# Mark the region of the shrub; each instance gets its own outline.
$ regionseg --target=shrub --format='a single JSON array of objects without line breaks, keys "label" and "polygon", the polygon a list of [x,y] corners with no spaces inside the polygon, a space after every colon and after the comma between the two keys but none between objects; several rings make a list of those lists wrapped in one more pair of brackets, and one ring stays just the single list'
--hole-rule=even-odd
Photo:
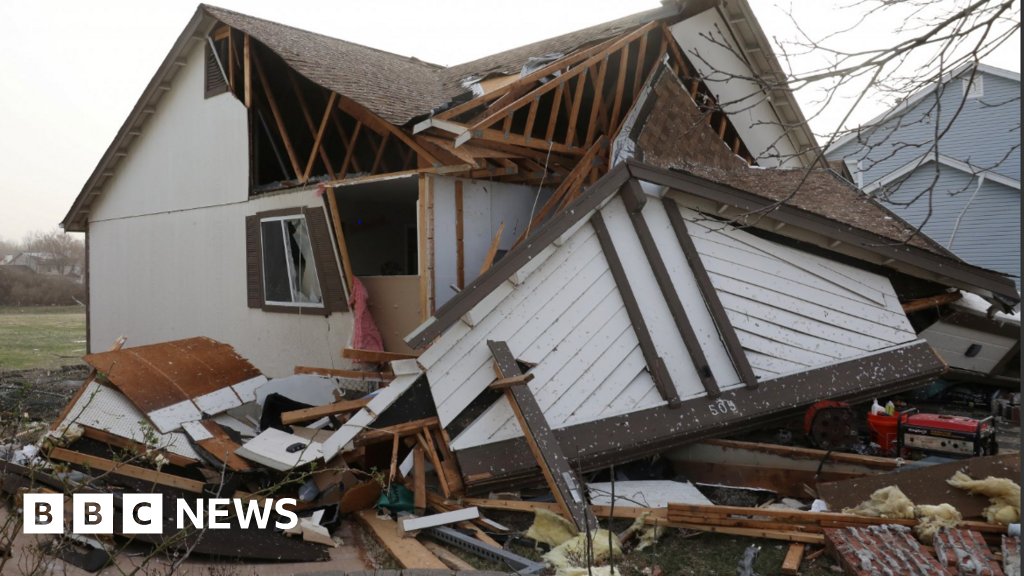
[{"label": "shrub", "polygon": [[41,275],[19,270],[13,271],[0,268],[0,306],[71,306],[85,302],[85,285],[66,277]]}]

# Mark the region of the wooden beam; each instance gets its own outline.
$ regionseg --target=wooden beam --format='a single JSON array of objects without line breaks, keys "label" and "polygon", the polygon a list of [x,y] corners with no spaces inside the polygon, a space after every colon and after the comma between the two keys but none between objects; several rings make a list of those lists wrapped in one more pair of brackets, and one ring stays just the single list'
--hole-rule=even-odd
[{"label": "wooden beam", "polygon": [[390,139],[391,135],[389,132],[383,136],[379,146],[377,152],[374,162],[371,168],[370,174],[372,175],[376,173],[382,164],[385,151]]},{"label": "wooden beam", "polygon": [[296,366],[294,369],[294,374],[307,374],[325,376],[339,378],[360,380],[372,382],[392,382],[395,378],[394,374],[383,372],[369,372],[346,370]]},{"label": "wooden beam", "polygon": [[502,222],[499,227],[499,228],[485,257],[483,265],[480,272],[482,276],[492,265],[496,256],[505,224]]},{"label": "wooden beam", "polygon": [[678,399],[678,393],[664,362],[657,352],[654,342],[628,278],[603,217],[598,210],[591,219],[591,223],[595,229],[603,251],[624,304],[650,373],[662,397],[666,399],[674,398]]},{"label": "wooden beam", "polygon": [[[618,127],[618,118],[621,113],[625,90],[625,86],[629,55],[630,57],[630,44],[627,44],[621,51],[619,76],[616,85],[614,103],[610,119],[610,126],[614,127]],[[616,134],[609,133],[608,136],[612,138],[616,137]]]},{"label": "wooden beam", "polygon": [[532,372],[508,378],[502,378],[490,384],[489,388],[493,390],[504,390],[516,386],[521,386],[526,385],[536,377]]},{"label": "wooden beam", "polygon": [[800,573],[800,569],[806,549],[806,545],[801,543],[792,543],[790,546],[781,569],[783,576],[796,576]]},{"label": "wooden beam", "polygon": [[399,533],[397,525],[393,520],[378,518],[376,510],[361,510],[355,513],[357,519],[391,555],[404,569],[446,570],[447,566],[414,538],[403,538]]},{"label": "wooden beam", "polygon": [[566,86],[566,81],[561,78],[557,79],[558,85],[555,92],[545,137],[545,142],[549,143],[553,142],[554,135],[556,128],[558,119],[561,109],[563,97]]},{"label": "wooden beam", "polygon": [[[337,133],[341,140],[342,144],[345,148],[346,155],[348,153],[350,140],[347,130],[345,129],[337,115],[331,114],[331,120]],[[361,172],[361,167],[357,157],[353,156],[352,159],[352,166],[356,172]]]},{"label": "wooden beam", "polygon": [[568,131],[566,136],[565,143],[569,148],[573,147],[576,136],[576,128],[581,110],[582,101],[585,90],[585,84],[589,71],[585,68],[579,73],[575,96],[570,113]]},{"label": "wooden beam", "polygon": [[931,308],[954,303],[960,301],[963,297],[962,293],[958,291],[953,293],[943,294],[938,296],[920,299],[902,304],[903,312],[908,314]]},{"label": "wooden beam", "polygon": [[195,493],[202,493],[204,486],[203,482],[184,478],[132,465],[117,462],[60,448],[52,448],[49,454],[49,458],[83,466],[89,469],[102,471],[142,480],[163,486],[171,487]]},{"label": "wooden beam", "polygon": [[[312,150],[301,180],[304,182],[308,180],[318,153],[323,153],[322,146],[323,137],[330,117],[334,109],[333,105],[338,95],[332,91],[324,115],[318,130],[316,131]],[[331,180],[336,179],[332,169]]]},{"label": "wooden beam", "polygon": [[338,172],[338,177],[343,180],[347,174],[352,161],[354,157],[356,143],[362,127],[363,126],[362,122],[357,120],[350,139],[346,144],[347,150],[346,155],[339,173]]},{"label": "wooden beam", "polygon": [[425,419],[401,424],[386,428],[370,430],[370,429],[365,430],[358,435],[353,442],[356,448],[378,443],[384,441],[391,441],[394,436],[406,437],[415,436],[426,428],[439,426],[439,419],[435,417]]},{"label": "wooden beam", "polygon": [[610,55],[608,55],[599,66],[598,75],[594,83],[594,97],[592,101],[591,113],[588,125],[587,135],[585,141],[585,146],[589,148],[593,142],[597,132],[598,116],[600,112],[603,101],[607,71],[610,65]]},{"label": "wooden beam", "polygon": [[420,446],[424,449],[427,456],[429,456],[437,474],[443,494],[447,498],[452,497],[452,491],[447,481],[445,471],[434,445],[434,441],[429,429],[425,427],[417,437]]},{"label": "wooden beam", "polygon": [[401,140],[418,154],[426,161],[436,167],[442,165],[436,157],[422,146],[416,138],[408,134],[404,130],[385,121],[372,113],[354,101],[344,96],[339,96],[337,106],[342,110],[367,126],[382,136],[389,132]]},{"label": "wooden beam", "polygon": [[749,389],[758,388],[758,381],[747,358],[743,347],[707,271],[690,235],[678,204],[670,198],[664,198],[663,202],[671,224],[704,299],[729,354],[737,374]]},{"label": "wooden beam", "polygon": [[229,87],[233,95],[235,95],[236,82],[235,81],[235,63],[234,52],[235,48],[234,41],[234,35],[229,27],[227,36],[228,42],[228,79]]},{"label": "wooden beam", "polygon": [[[112,434],[106,431],[82,425],[83,435],[88,438],[116,447],[142,454],[151,450],[151,448],[143,444],[136,441]],[[155,452],[159,454],[169,462],[174,465],[183,467],[192,465],[197,463],[196,460],[164,450],[156,450]]]},{"label": "wooden beam", "polygon": [[[647,196],[638,180],[632,178],[623,189],[621,195],[633,226],[660,289],[699,378],[711,399],[721,396],[721,391],[701,346],[700,341],[689,319],[661,253],[642,211],[647,201]],[[677,405],[681,403],[677,393],[673,390],[669,390],[669,396],[664,399],[672,405]]]},{"label": "wooden beam", "polygon": [[[668,25],[663,22],[661,25],[663,36],[667,41],[669,51],[672,53],[673,60],[677,62],[681,70],[684,77],[688,77],[692,75],[685,58]],[[699,86],[697,79],[694,79],[694,85]]]},{"label": "wooden beam", "polygon": [[545,142],[538,139],[531,139],[521,135],[512,133],[506,133],[500,130],[482,128],[464,134],[461,140],[457,140],[456,144],[481,141],[508,144],[530,148],[546,152],[550,149],[554,153],[582,155],[584,153],[578,148],[566,144]]},{"label": "wooden beam", "polygon": [[315,407],[286,412],[281,414],[282,423],[286,425],[316,420],[321,418],[354,412],[367,406],[374,398],[364,398],[357,400],[344,401],[324,406]]},{"label": "wooden beam", "polygon": [[[563,515],[575,525],[579,532],[588,532],[599,527],[597,519],[585,501],[581,482],[563,452],[529,386],[514,386],[505,389],[505,394],[524,433],[526,439],[559,505]],[[520,368],[506,342],[487,341],[494,357],[496,370],[503,379],[513,378],[522,375]]]},{"label": "wooden beam", "polygon": [[339,250],[349,295],[352,293],[354,286],[354,277],[342,223],[340,218],[340,214],[336,197],[336,190],[332,189],[326,189],[325,194],[327,197]]},{"label": "wooden beam", "polygon": [[244,36],[243,48],[244,56],[243,64],[244,84],[244,104],[247,109],[252,109],[252,81],[251,66],[252,56],[250,43],[251,43],[249,34],[247,32]]},{"label": "wooden beam", "polygon": [[642,36],[640,43],[634,80],[633,93],[634,100],[638,97],[643,86],[642,81],[644,80],[644,76],[643,72],[645,67],[646,61],[647,49],[649,41],[649,31]]},{"label": "wooden beam", "polygon": [[383,363],[400,360],[417,359],[418,355],[377,351],[353,349],[346,348],[341,351],[342,358],[356,360],[364,362]]},{"label": "wooden beam", "polygon": [[256,51],[252,51],[251,56],[255,66],[262,87],[269,104],[290,161],[297,179],[299,179],[301,184],[306,182],[302,178],[302,172],[294,149],[291,140],[288,135],[283,118],[273,94],[267,77],[261,61]]},{"label": "wooden beam", "polygon": [[426,466],[425,453],[422,446],[418,445],[413,449],[414,462],[413,466],[414,478],[414,507],[417,514],[422,515],[426,510],[427,505],[426,500]]}]

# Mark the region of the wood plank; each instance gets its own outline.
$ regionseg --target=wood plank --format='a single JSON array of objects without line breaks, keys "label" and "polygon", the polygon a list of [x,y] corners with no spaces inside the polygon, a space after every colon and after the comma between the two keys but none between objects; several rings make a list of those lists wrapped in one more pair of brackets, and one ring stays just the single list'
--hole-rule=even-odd
[{"label": "wood plank", "polygon": [[392,382],[396,377],[391,373],[379,372],[367,372],[347,370],[318,368],[300,366],[296,366],[294,370],[294,374],[306,374],[367,381],[372,382]]},{"label": "wood plank", "polygon": [[252,469],[252,465],[244,459],[236,455],[235,451],[241,446],[230,438],[220,425],[212,420],[204,420],[200,423],[213,437],[212,439],[200,440],[195,442],[212,456],[232,470],[239,471],[247,471]]},{"label": "wood plank", "polygon": [[678,204],[670,198],[664,198],[663,202],[671,224],[700,290],[731,359],[737,373],[749,389],[758,388],[758,380],[751,367],[743,347],[713,284],[687,228]]},{"label": "wood plank", "polygon": [[[304,117],[311,135],[316,138],[318,133],[316,124],[314,122],[301,89],[300,85],[293,71],[288,67],[287,72]],[[319,154],[332,180],[336,179],[337,177],[329,158],[321,142],[320,142],[312,148],[310,163],[315,158],[314,154]],[[328,112],[332,110],[329,105],[325,113],[324,123],[329,119]],[[307,181],[308,179],[308,169],[307,171]]]},{"label": "wood plank", "polygon": [[597,212],[590,220],[595,229],[620,294],[622,298],[650,373],[663,398],[678,398],[678,393],[664,362],[658,354],[652,337],[619,256],[616,250],[601,212]]},{"label": "wood plank", "polygon": [[344,348],[341,352],[342,358],[372,363],[386,363],[401,360],[416,359],[419,354],[408,354],[378,351],[364,350]]},{"label": "wood plank", "polygon": [[426,455],[430,458],[441,485],[442,491],[447,499],[453,495],[447,482],[445,472],[433,443],[433,438],[427,428],[423,428],[422,434],[417,434],[417,438],[421,447],[425,450]]},{"label": "wood plank", "polygon": [[571,110],[567,135],[564,143],[571,148],[574,144],[577,130],[576,125],[578,121],[581,110],[582,101],[585,90],[585,85],[588,75],[588,68],[583,68],[578,76],[576,91]]},{"label": "wood plank", "polygon": [[342,263],[348,294],[351,294],[354,286],[354,277],[342,223],[340,218],[340,214],[335,190],[326,188],[325,193],[327,197],[336,239]]},{"label": "wood plank", "polygon": [[363,125],[362,122],[357,120],[350,139],[346,144],[347,151],[341,168],[338,174],[338,178],[344,180],[350,166],[354,157],[355,148]]},{"label": "wood plank", "polygon": [[[565,517],[576,525],[579,532],[586,532],[599,526],[596,518],[585,502],[581,482],[571,467],[532,392],[528,386],[515,386],[504,391],[518,420],[530,447]],[[496,370],[503,379],[523,375],[511,351],[505,342],[487,341],[495,360]]]},{"label": "wood plank", "polygon": [[419,420],[381,429],[367,430],[363,431],[353,440],[356,448],[385,441],[391,441],[394,436],[398,435],[402,437],[415,436],[426,427],[432,427],[440,425],[438,418],[434,417],[426,419]]},{"label": "wood plank", "polygon": [[798,576],[806,549],[806,545],[801,543],[791,543],[781,569],[783,576]]},{"label": "wood plank", "polygon": [[558,84],[552,104],[550,115],[545,137],[545,142],[552,143],[557,124],[558,118],[561,111],[563,97],[566,87],[566,82],[562,79],[557,79]]},{"label": "wood plank", "polygon": [[503,231],[505,226],[504,222],[502,222],[495,236],[485,257],[480,273],[481,276],[490,268],[493,263],[496,256]]},{"label": "wood plank", "polygon": [[[616,85],[614,103],[610,118],[610,124],[613,128],[618,126],[618,119],[621,113],[623,101],[625,94],[625,86],[629,56],[630,56],[630,44],[626,44],[621,51],[619,76]],[[609,133],[609,138],[615,138],[617,134]],[[638,74],[642,71],[638,70]]]},{"label": "wood plank", "polygon": [[256,52],[252,50],[251,55],[258,76],[265,95],[269,104],[281,137],[293,169],[294,173],[301,183],[306,183],[302,178],[302,172],[295,151],[284,124],[284,121],[272,91],[267,77],[263,68],[262,63]]},{"label": "wood plank", "polygon": [[607,55],[599,66],[598,75],[594,83],[595,94],[592,100],[592,105],[587,134],[584,146],[589,148],[592,144],[597,133],[598,123],[598,117],[604,100],[605,83],[608,69],[610,65],[610,55]]},{"label": "wood plank", "polygon": [[252,106],[252,85],[250,36],[247,32],[244,36],[243,49],[244,57],[243,61],[244,91],[244,103],[246,108],[251,110]]},{"label": "wood plank", "polygon": [[404,130],[389,123],[380,118],[354,101],[344,96],[339,96],[337,106],[345,112],[364,124],[382,136],[390,133],[398,138],[427,162],[435,167],[444,165],[414,137],[407,134]]},{"label": "wood plank", "polygon": [[458,556],[441,545],[430,540],[425,540],[421,542],[430,552],[436,556],[452,570],[470,572],[476,571],[476,568],[463,560]]},{"label": "wood plank", "polygon": [[203,493],[204,482],[184,478],[132,465],[117,462],[60,448],[52,448],[49,454],[49,458],[83,466],[93,470],[98,470],[112,473],[149,482],[163,486],[167,486],[195,493]]},{"label": "wood plank", "polygon": [[413,450],[414,458],[413,470],[414,474],[414,507],[417,514],[421,515],[425,512],[427,504],[426,477],[426,462],[424,448],[418,444]]},{"label": "wood plank", "polygon": [[390,133],[384,135],[379,145],[375,159],[370,171],[371,176],[376,173],[382,164],[385,151],[390,139],[391,135]]},{"label": "wood plank", "polygon": [[354,412],[364,407],[371,402],[374,398],[363,398],[363,399],[339,402],[330,405],[292,411],[286,412],[281,414],[282,423],[286,425],[316,420],[321,418]]},{"label": "wood plank", "polygon": [[[139,442],[112,434],[106,431],[79,424],[83,429],[85,437],[116,447],[135,452],[141,454],[151,450],[151,448]],[[176,466],[189,466],[197,463],[196,460],[167,451],[163,450],[156,450],[156,453],[167,459],[167,461]]]},{"label": "wood plank", "polygon": [[[318,130],[316,131],[312,150],[301,180],[303,182],[307,182],[311,173],[317,154],[322,152],[322,144],[324,135],[331,115],[334,109],[333,105],[338,95],[332,91],[324,115]],[[336,179],[332,173],[331,180]]]},{"label": "wood plank", "polygon": [[902,304],[903,311],[908,314],[931,308],[954,303],[960,301],[963,297],[962,293],[959,291],[928,298],[921,299]]},{"label": "wood plank", "polygon": [[415,539],[401,537],[398,532],[398,527],[394,521],[378,518],[375,510],[361,510],[355,513],[356,518],[395,559],[404,569],[432,569],[444,570],[448,567]]},{"label": "wood plank", "polygon": [[536,377],[533,373],[529,373],[507,378],[503,378],[496,381],[489,385],[489,388],[493,390],[504,390],[516,386],[521,386],[526,385]]},{"label": "wood plank", "polygon": [[[642,211],[648,199],[638,180],[632,178],[623,189],[622,196],[629,216],[662,294],[703,386],[711,399],[721,396],[721,391],[677,291],[663,258]],[[667,397],[662,397],[672,405],[680,404],[678,391],[672,389]]]}]

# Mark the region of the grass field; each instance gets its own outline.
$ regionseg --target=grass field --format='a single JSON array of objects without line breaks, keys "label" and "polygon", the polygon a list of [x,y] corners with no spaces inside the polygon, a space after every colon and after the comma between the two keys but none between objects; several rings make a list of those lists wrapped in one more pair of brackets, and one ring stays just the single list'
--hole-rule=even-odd
[{"label": "grass field", "polygon": [[0,307],[0,369],[11,370],[21,370],[41,368],[51,369],[70,364],[80,363],[79,357],[85,353],[86,325],[84,307],[54,307],[8,308]]}]

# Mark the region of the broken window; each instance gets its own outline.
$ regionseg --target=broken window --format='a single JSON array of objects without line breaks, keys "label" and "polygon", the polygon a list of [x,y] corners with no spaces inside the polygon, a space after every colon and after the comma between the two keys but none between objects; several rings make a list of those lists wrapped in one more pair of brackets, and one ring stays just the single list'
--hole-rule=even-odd
[{"label": "broken window", "polygon": [[305,217],[300,215],[261,219],[260,225],[261,229],[264,292],[265,303],[277,306],[323,307],[323,299],[315,265],[312,246]]}]

